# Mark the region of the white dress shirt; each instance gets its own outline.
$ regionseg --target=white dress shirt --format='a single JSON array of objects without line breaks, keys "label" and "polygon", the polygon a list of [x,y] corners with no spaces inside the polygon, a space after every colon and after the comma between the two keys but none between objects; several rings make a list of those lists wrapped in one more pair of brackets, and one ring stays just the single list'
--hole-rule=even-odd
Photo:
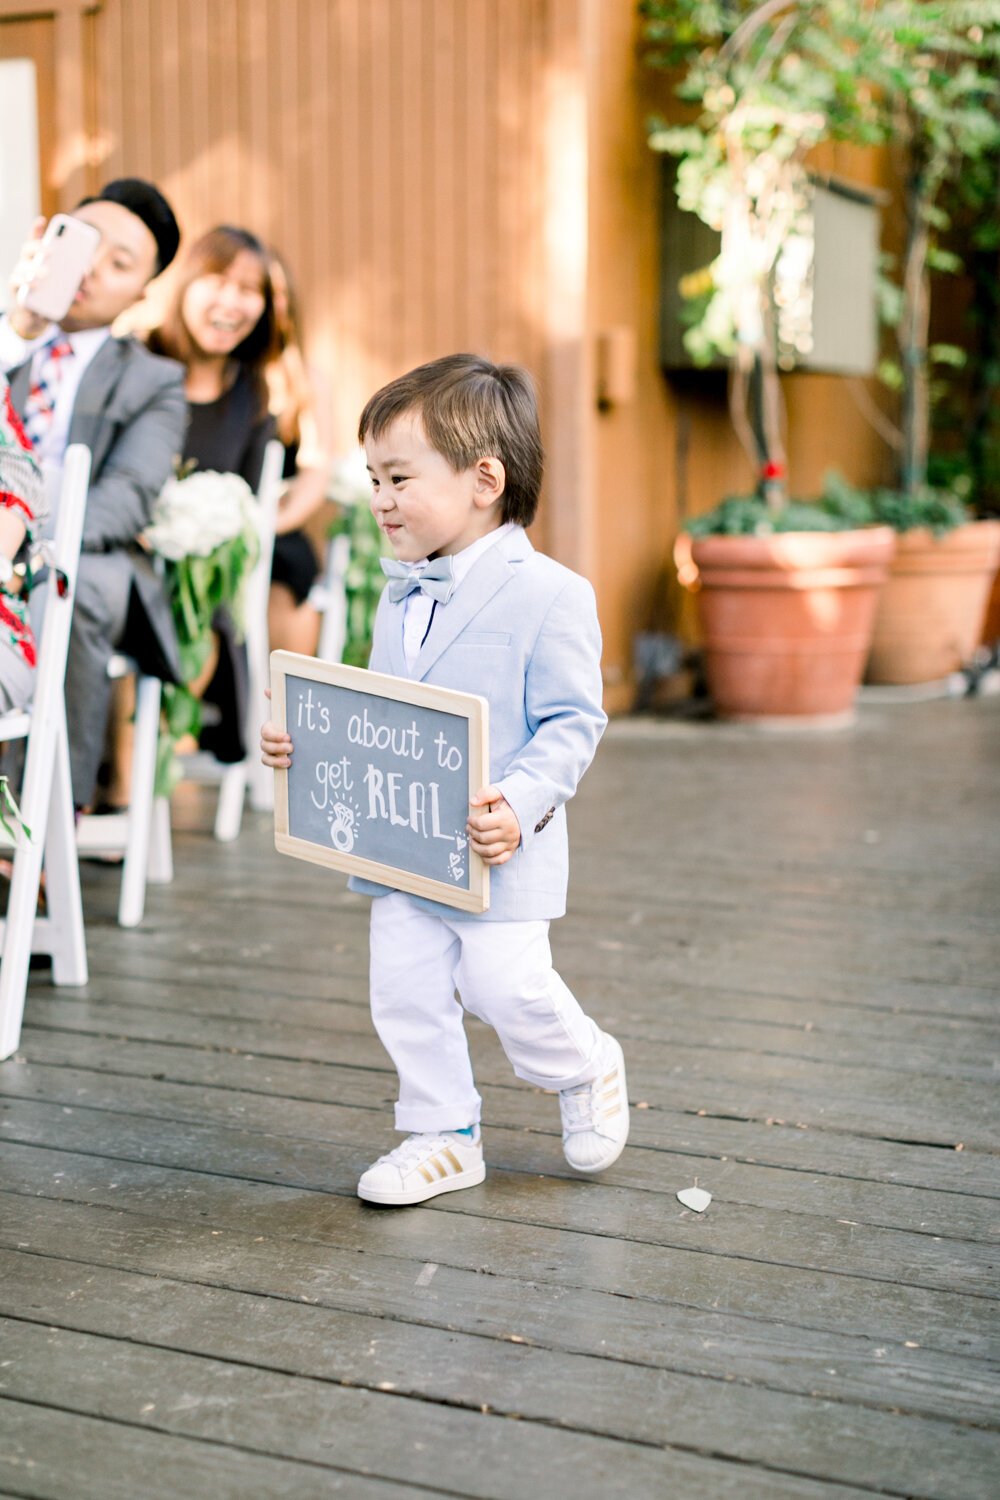
[{"label": "white dress shirt", "polygon": [[[56,392],[52,421],[46,433],[35,448],[45,481],[49,512],[44,535],[54,535],[55,516],[70,426],[80,382],[88,366],[110,335],[110,327],[105,327],[66,334],[75,357],[64,361]],[[59,332],[57,324],[51,324],[34,340],[24,340],[12,328],[5,313],[0,319],[0,368],[6,373],[32,358],[31,379],[36,380],[44,357],[43,346]]]},{"label": "white dress shirt", "polygon": [[[420,589],[409,594],[404,602],[403,631],[404,655],[408,669],[412,670],[431,623],[434,611],[449,607],[438,603]],[[510,522],[489,532],[452,557],[454,581],[456,591],[476,561],[504,536],[514,529],[516,523]],[[414,565],[419,569],[426,565],[427,559]]]}]

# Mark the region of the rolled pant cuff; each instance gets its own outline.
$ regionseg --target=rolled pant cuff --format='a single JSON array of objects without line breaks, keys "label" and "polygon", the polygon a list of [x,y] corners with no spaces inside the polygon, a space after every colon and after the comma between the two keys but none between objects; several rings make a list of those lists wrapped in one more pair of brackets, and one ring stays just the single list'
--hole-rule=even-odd
[{"label": "rolled pant cuff", "polygon": [[418,1105],[406,1106],[399,1103],[395,1105],[395,1129],[409,1133],[429,1133],[461,1129],[480,1123],[481,1101],[477,1094],[472,1100],[454,1105],[422,1106]]},{"label": "rolled pant cuff", "polygon": [[514,1071],[521,1080],[535,1087],[554,1092],[558,1092],[592,1080],[598,1076],[601,1067],[600,1058],[601,1050],[605,1039],[604,1034],[595,1027],[596,1039],[589,1060],[573,1074],[564,1078],[551,1078],[530,1072],[514,1063]]}]

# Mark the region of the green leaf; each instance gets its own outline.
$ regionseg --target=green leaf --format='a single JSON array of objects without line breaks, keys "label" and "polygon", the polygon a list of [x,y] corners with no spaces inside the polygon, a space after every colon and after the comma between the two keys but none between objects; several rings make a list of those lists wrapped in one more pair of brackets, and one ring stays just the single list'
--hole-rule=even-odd
[{"label": "green leaf", "polygon": [[903,384],[903,372],[901,366],[893,360],[883,358],[877,366],[877,377],[890,389],[896,391],[902,390]]},{"label": "green leaf", "polygon": [[928,350],[928,359],[935,364],[961,369],[966,366],[968,358],[966,351],[959,346],[943,343],[938,343],[930,346]]},{"label": "green leaf", "polygon": [[928,247],[927,256],[927,264],[931,270],[946,274],[961,274],[964,269],[964,263],[959,255],[951,251],[933,245]]}]

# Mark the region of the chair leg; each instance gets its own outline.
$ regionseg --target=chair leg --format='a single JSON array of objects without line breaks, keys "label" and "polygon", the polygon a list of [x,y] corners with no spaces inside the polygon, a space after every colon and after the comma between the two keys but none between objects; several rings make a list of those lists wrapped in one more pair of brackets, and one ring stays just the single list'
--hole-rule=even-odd
[{"label": "chair leg", "polygon": [[6,1058],[14,1052],[19,1044],[42,863],[42,843],[36,832],[31,842],[24,840],[15,851],[10,895],[3,931],[3,951],[0,966],[0,1058]]},{"label": "chair leg", "polygon": [[252,808],[257,811],[270,812],[274,806],[274,773],[270,768],[263,765],[258,756],[251,756],[248,771],[250,803]]},{"label": "chair leg", "polygon": [[49,867],[50,916],[47,926],[55,983],[86,984],[88,976],[76,849],[65,720],[62,716],[48,742],[35,750],[26,771],[22,811],[33,835],[29,841],[23,834],[15,851],[8,909],[3,928],[3,948],[0,966],[0,1059],[13,1054],[19,1042],[34,933],[43,854]]},{"label": "chair leg", "polygon": [[118,919],[122,927],[136,927],[143,918],[153,809],[157,742],[159,731],[161,684],[158,678],[141,675],[137,680],[132,782],[127,845],[123,870]]},{"label": "chair leg", "polygon": [[170,884],[173,879],[172,842],[170,816],[170,800],[166,797],[157,797],[154,802],[147,879],[150,884]]},{"label": "chair leg", "polygon": [[244,761],[227,766],[223,772],[220,787],[214,831],[216,840],[229,843],[238,837],[241,825],[244,799],[248,780],[248,761]]},{"label": "chair leg", "polygon": [[62,734],[56,752],[48,826],[45,842],[45,864],[53,983],[57,985],[87,985],[88,971],[67,738]]}]

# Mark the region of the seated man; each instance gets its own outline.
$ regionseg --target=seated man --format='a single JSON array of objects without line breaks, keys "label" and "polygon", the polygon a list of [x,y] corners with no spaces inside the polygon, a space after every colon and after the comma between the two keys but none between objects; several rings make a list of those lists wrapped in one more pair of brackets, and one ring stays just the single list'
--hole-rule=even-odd
[{"label": "seated man", "polygon": [[[116,648],[135,656],[144,670],[172,681],[180,676],[177,645],[165,590],[137,539],[150,519],[152,506],[183,446],[187,417],[181,365],[150,353],[136,339],[111,337],[111,323],[141,297],[148,282],[172,261],[179,243],[179,229],[169,204],[153,185],[137,179],[119,179],[81,203],[73,213],[100,231],[100,246],[67,315],[55,326],[12,300],[0,323],[0,369],[8,371],[13,400],[33,441],[45,476],[52,530],[65,449],[80,441],[91,449],[92,465],[66,677],[66,697],[74,800],[79,807],[91,804],[102,754],[110,696],[106,667]],[[41,221],[14,276],[13,289],[34,277]]]}]

